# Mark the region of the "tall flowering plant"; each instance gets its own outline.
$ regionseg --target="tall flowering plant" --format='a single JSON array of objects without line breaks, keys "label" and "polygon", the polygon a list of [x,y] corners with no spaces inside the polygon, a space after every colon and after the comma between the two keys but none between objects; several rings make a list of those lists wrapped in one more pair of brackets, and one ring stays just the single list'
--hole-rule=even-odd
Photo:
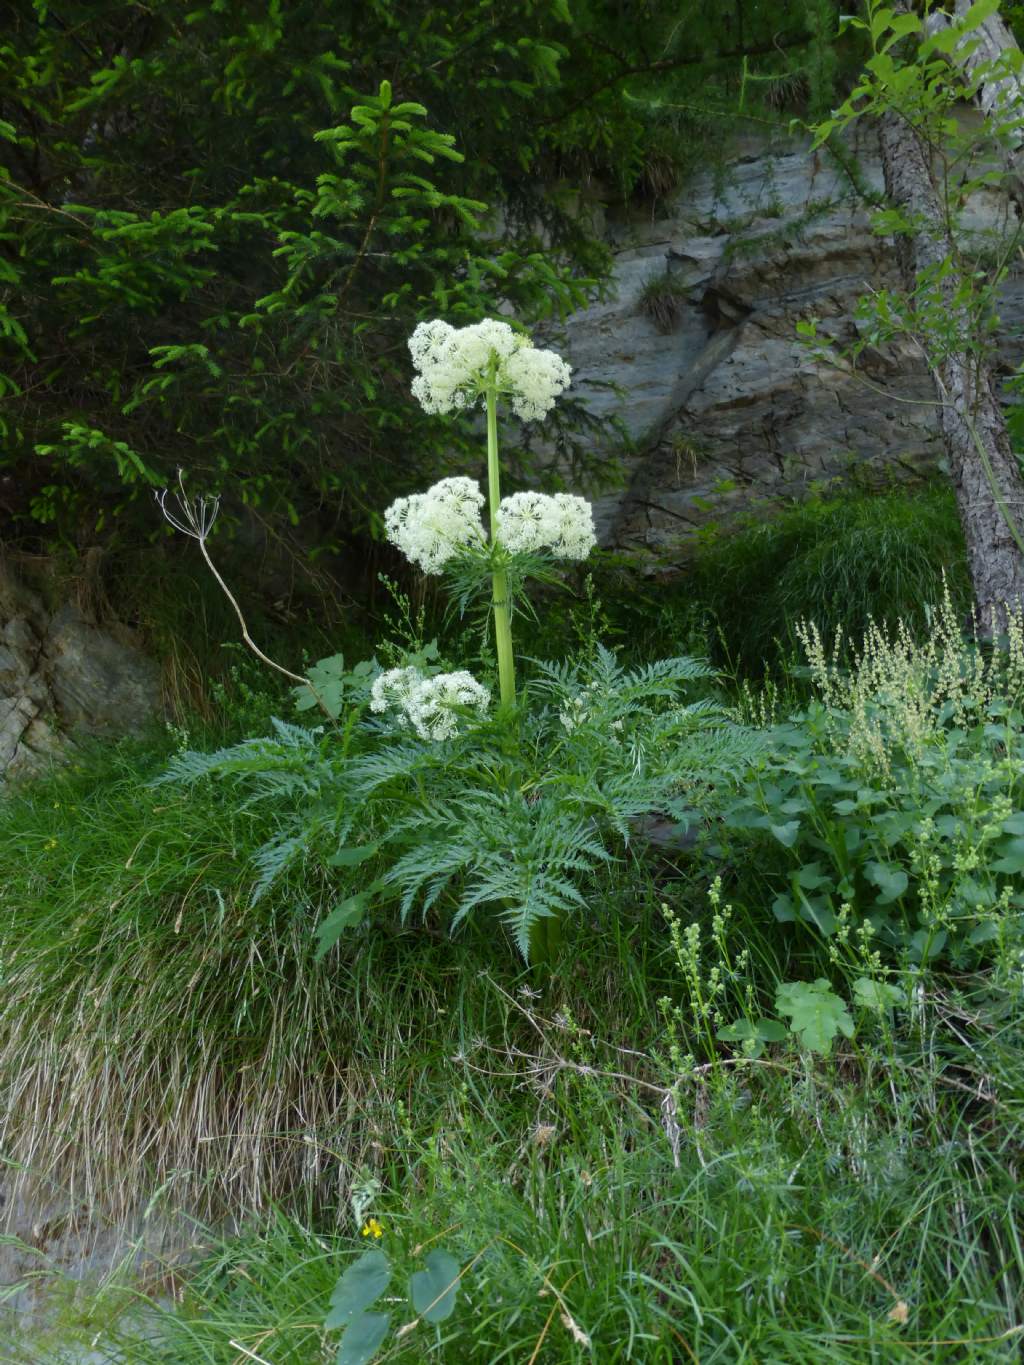
[{"label": "tall flowering plant", "polygon": [[[491,702],[490,689],[466,670],[434,671],[438,645],[408,635],[412,650],[391,649],[386,670],[373,658],[347,669],[341,654],[317,662],[303,679],[290,671],[298,710],[317,708],[333,722],[316,728],[274,720],[273,733],[211,754],[182,752],[160,780],[191,783],[215,774],[275,806],[277,830],[257,856],[256,896],[298,864],[315,859],[343,896],[316,928],[321,956],[376,908],[394,905],[403,921],[414,911],[444,917],[452,930],[488,909],[499,917],[525,960],[540,964],[554,962],[565,919],[582,916],[596,924],[605,902],[600,883],[644,841],[649,821],[684,828],[714,805],[717,787],[756,752],[751,739],[706,695],[687,702],[686,692],[711,687],[711,670],[701,661],[679,656],[628,669],[600,645],[562,662],[537,662],[517,698],[511,608],[526,576],[545,577],[557,563],[585,559],[596,545],[591,507],[582,497],[526,491],[501,497],[498,433],[499,402],[525,420],[542,420],[571,380],[570,366],[503,322],[490,320],[458,329],[438,320],[418,326],[409,341],[416,374],[412,390],[427,412],[441,415],[481,406],[486,414],[488,491],[461,474],[394,501],[385,513],[386,536],[424,574],[444,574],[463,601],[482,589],[494,626],[502,719],[513,713],[518,743],[508,743],[511,726],[482,724]],[[172,521],[197,539],[204,554],[216,504],[188,502],[183,489]]]},{"label": "tall flowering plant", "polygon": [[571,367],[553,351],[536,348],[528,337],[503,322],[491,319],[458,329],[440,320],[419,324],[408,342],[417,374],[411,390],[428,414],[446,414],[482,405],[486,412],[489,537],[481,520],[485,499],[476,481],[460,476],[441,480],[426,492],[397,499],[385,512],[386,537],[426,574],[438,573],[467,552],[486,552],[491,565],[491,601],[502,708],[512,708],[516,699],[509,564],[510,557],[537,554],[557,560],[584,560],[596,544],[591,505],[576,495],[524,492],[501,498],[497,405],[503,399],[522,420],[542,420],[571,381]]}]

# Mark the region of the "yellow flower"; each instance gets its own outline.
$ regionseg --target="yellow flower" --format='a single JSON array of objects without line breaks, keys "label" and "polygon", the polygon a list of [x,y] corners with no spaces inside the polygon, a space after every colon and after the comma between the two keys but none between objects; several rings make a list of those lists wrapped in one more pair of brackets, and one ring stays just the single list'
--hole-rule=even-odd
[{"label": "yellow flower", "polygon": [[370,1217],[363,1226],[361,1236],[366,1237],[372,1236],[376,1240],[383,1236],[384,1231],[383,1227],[376,1218]]}]

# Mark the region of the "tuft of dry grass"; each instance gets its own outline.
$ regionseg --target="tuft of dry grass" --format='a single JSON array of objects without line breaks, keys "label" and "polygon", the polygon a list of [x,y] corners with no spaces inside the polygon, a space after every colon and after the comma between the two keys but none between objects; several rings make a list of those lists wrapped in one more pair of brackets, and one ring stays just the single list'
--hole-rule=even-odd
[{"label": "tuft of dry grass", "polygon": [[335,1197],[391,1124],[399,1086],[416,1091],[403,1065],[410,1019],[435,1020],[442,1006],[438,994],[458,968],[458,952],[433,964],[430,943],[384,934],[363,942],[356,975],[339,958],[317,965],[312,930],[330,902],[331,888],[320,871],[307,866],[252,906],[250,854],[269,834],[266,817],[230,806],[222,791],[194,792],[173,798],[144,784],[161,759],[123,751],[88,771],[59,774],[0,805],[0,858],[6,873],[0,893],[0,1126],[13,1183],[9,1205],[29,1186],[64,1189],[69,1206],[127,1217],[152,1191],[208,1220],[288,1199],[309,1206]]}]

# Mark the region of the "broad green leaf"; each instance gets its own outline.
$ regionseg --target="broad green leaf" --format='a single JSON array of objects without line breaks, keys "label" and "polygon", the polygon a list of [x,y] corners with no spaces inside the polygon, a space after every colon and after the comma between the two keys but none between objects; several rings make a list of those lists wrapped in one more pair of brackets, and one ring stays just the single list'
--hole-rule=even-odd
[{"label": "broad green leaf", "polygon": [[741,1019],[727,1025],[720,1026],[716,1032],[716,1036],[720,1041],[735,1042],[742,1042],[756,1037],[756,1030],[751,1020]]},{"label": "broad green leaf", "polygon": [[1012,815],[1002,823],[1002,828],[1007,834],[1014,835],[1024,835],[1024,812],[1019,812]]},{"label": "broad green leaf", "polygon": [[989,919],[983,921],[972,930],[968,936],[968,943],[975,945],[989,942],[999,937],[1000,927],[996,920]]},{"label": "broad green leaf", "polygon": [[995,847],[994,851],[1001,856],[991,864],[991,870],[1011,875],[1018,875],[1024,872],[1024,837],[1016,836],[1000,841]]},{"label": "broad green leaf", "polygon": [[951,53],[960,41],[960,35],[957,30],[951,27],[947,27],[938,30],[922,42],[919,49],[920,57],[925,60],[936,52],[946,54]]},{"label": "broad green leaf", "polygon": [[376,1301],[386,1288],[391,1277],[391,1266],[385,1253],[376,1247],[368,1250],[346,1269],[335,1285],[330,1301],[330,1311],[324,1323],[325,1328],[337,1328],[351,1323]]},{"label": "broad green leaf", "polygon": [[380,1348],[389,1329],[391,1313],[361,1313],[353,1319],[345,1331],[337,1353],[335,1365],[368,1365]]},{"label": "broad green leaf", "polygon": [[873,39],[877,40],[890,28],[894,15],[894,10],[890,8],[876,8],[869,15],[870,29]]},{"label": "broad green leaf", "polygon": [[914,14],[903,14],[895,16],[889,27],[890,36],[883,45],[883,51],[888,51],[891,46],[902,38],[911,33],[915,33],[921,31],[921,20]]},{"label": "broad green leaf", "polygon": [[886,1010],[903,1004],[906,999],[905,992],[899,987],[867,977],[857,978],[853,985],[854,994],[858,1004],[865,1008],[881,1013]]},{"label": "broad green leaf", "polygon": [[898,899],[907,889],[909,882],[908,876],[902,869],[878,862],[873,861],[866,864],[864,870],[866,878],[879,888],[880,893],[875,902],[881,905],[889,904]]},{"label": "broad green leaf", "polygon": [[962,33],[968,32],[978,27],[991,17],[996,14],[999,9],[1000,0],[977,0],[971,6],[964,18],[957,23],[956,27]]},{"label": "broad green leaf", "polygon": [[722,1041],[734,1041],[743,1042],[753,1038],[765,1042],[783,1042],[786,1036],[786,1028],[778,1021],[760,1017],[756,1020],[740,1019],[731,1024],[718,1028],[716,1035]]},{"label": "broad green leaf", "polygon": [[411,1297],[415,1312],[431,1323],[439,1323],[448,1318],[454,1310],[460,1275],[459,1263],[448,1253],[442,1250],[434,1250],[427,1255],[424,1269],[413,1273],[410,1280]]},{"label": "broad green leaf", "polygon": [[798,907],[799,917],[803,922],[813,924],[822,934],[829,936],[835,931],[837,923],[836,916],[827,899],[820,896],[811,898],[798,889]]},{"label": "broad green leaf", "polygon": [[346,930],[355,927],[361,923],[372,894],[369,890],[349,897],[338,905],[316,928],[318,943],[314,960],[320,961]]},{"label": "broad green leaf", "polygon": [[772,903],[772,913],[779,923],[787,923],[796,921],[796,912],[793,900],[789,895],[779,894]]},{"label": "broad green leaf", "polygon": [[332,867],[343,868],[356,866],[373,857],[378,852],[379,846],[378,842],[371,844],[339,849],[336,853],[325,859],[326,864]]},{"label": "broad green leaf", "polygon": [[826,1055],[830,1053],[833,1041],[838,1032],[849,1038],[854,1036],[855,1026],[843,1000],[831,991],[829,982],[821,977],[812,982],[782,983],[776,989],[776,1007],[779,1013],[789,1017],[791,1030],[798,1035],[802,1044],[810,1050]]},{"label": "broad green leaf", "polygon": [[780,825],[772,824],[770,828],[773,835],[784,847],[791,848],[796,843],[800,828],[800,820],[793,820]]},{"label": "broad green leaf", "polygon": [[807,890],[815,890],[823,885],[830,884],[832,880],[830,875],[822,873],[820,861],[813,861],[802,866],[795,875],[796,884]]},{"label": "broad green leaf", "polygon": [[945,930],[931,931],[923,928],[914,933],[909,940],[910,954],[913,960],[917,962],[927,962],[938,956],[945,946],[949,936]]},{"label": "broad green leaf", "polygon": [[320,660],[305,672],[313,688],[301,685],[292,689],[297,710],[302,711],[317,707],[318,699],[335,719],[340,713],[345,692],[345,676],[344,656],[340,653]]}]

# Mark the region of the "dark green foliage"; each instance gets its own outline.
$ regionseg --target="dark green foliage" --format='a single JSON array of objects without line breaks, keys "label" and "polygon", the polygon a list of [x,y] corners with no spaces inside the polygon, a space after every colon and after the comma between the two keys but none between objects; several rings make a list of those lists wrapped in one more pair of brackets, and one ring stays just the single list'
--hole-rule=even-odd
[{"label": "dark green foliage", "polygon": [[1024,902],[1019,887],[1024,865],[1024,788],[1021,760],[1024,731],[1021,621],[1011,621],[1007,648],[966,646],[947,598],[921,643],[904,633],[886,637],[876,630],[854,645],[854,663],[848,672],[828,661],[828,645],[809,639],[812,678],[820,697],[773,729],[765,757],[744,779],[742,797],[729,809],[722,827],[722,854],[749,869],[753,900],[770,908],[777,921],[830,942],[836,955],[880,953],[886,962],[919,965],[941,958],[967,970],[1019,948]]},{"label": "dark green foliage", "polygon": [[531,932],[539,920],[580,917],[604,865],[630,853],[637,822],[656,813],[685,824],[713,799],[716,784],[757,751],[757,742],[711,700],[684,701],[685,691],[708,679],[711,671],[699,661],[678,657],[627,671],[603,648],[589,664],[539,666],[515,720],[464,724],[449,742],[397,731],[353,708],[323,734],[275,720],[273,734],[211,753],[185,752],[174,759],[159,782],[192,786],[208,775],[229,780],[237,801],[274,809],[278,828],[254,856],[259,872],[254,894],[259,897],[285,872],[312,855],[356,879],[320,933],[321,953],[360,921],[371,904],[396,904],[403,922],[415,910],[455,928],[482,909],[499,916],[524,959],[530,955]]},{"label": "dark green foliage", "polygon": [[[727,856],[614,863],[595,881],[541,992],[496,963],[491,923],[451,938],[428,923],[400,931],[386,918],[316,962],[312,932],[346,881],[371,865],[346,858],[337,880],[309,857],[252,903],[251,857],[317,778],[315,756],[267,775],[269,802],[225,800],[225,785],[195,784],[186,795],[146,785],[168,748],[96,756],[0,805],[4,987],[0,1039],[5,1156],[22,1177],[70,1179],[100,1207],[123,1210],[162,1187],[172,1205],[255,1217],[236,1239],[218,1240],[173,1296],[143,1305],[133,1285],[125,1318],[85,1319],[77,1338],[116,1365],[234,1365],[243,1349],[283,1365],[330,1358],[384,1331],[371,1314],[392,1314],[381,1350],[397,1362],[530,1360],[575,1365],[586,1359],[677,1365],[681,1341],[701,1361],[1016,1361],[1024,1262],[1014,1226],[1024,1095],[1018,908],[1003,907],[981,978],[887,940],[779,921],[770,913],[771,881],[799,856],[798,885],[813,898],[833,860],[850,853],[856,902],[895,920],[900,898],[920,894],[939,855],[938,886],[1015,882],[1019,818],[999,816],[998,801],[1020,787],[1004,713],[963,724],[939,710],[922,730],[916,768],[896,763],[912,727],[889,725],[891,780],[874,779],[844,797],[835,784],[851,733],[838,702],[793,721],[759,776],[774,830],[732,834]],[[369,1307],[338,1294],[339,1280],[367,1249],[364,1216],[395,1274]],[[971,686],[965,654],[960,672],[934,667],[922,679],[958,689],[963,709],[1013,700],[1012,673],[985,663],[990,686]],[[670,700],[678,663],[613,677],[620,714],[643,697]],[[577,722],[579,768],[617,714],[607,701]],[[461,1271],[450,1313],[398,1335],[450,1280]],[[917,707],[922,691],[889,667],[891,706]],[[942,839],[916,861],[911,847],[927,811]],[[554,699],[582,679],[552,668],[545,675]],[[428,803],[436,774],[419,759],[422,787],[405,804]],[[361,1305],[355,1334],[322,1324]],[[28,1359],[57,1362],[36,1336]],[[704,892],[716,870],[725,884],[708,905]],[[274,743],[299,751],[297,734],[282,729]],[[902,820],[904,844],[878,851]],[[358,1187],[377,1191],[354,1218]],[[240,765],[266,755],[234,748]],[[274,1200],[290,1213],[267,1220]]]},{"label": "dark green foliage", "polygon": [[898,490],[881,494],[849,494],[836,498],[812,499],[737,532],[723,533],[699,549],[684,594],[688,606],[695,599],[710,615],[712,639],[731,661],[752,675],[773,668],[799,651],[793,627],[802,619],[814,622],[830,640],[841,627],[847,641],[861,639],[871,621],[890,623],[902,618],[913,631],[925,627],[927,609],[941,603],[944,575],[956,610],[966,617],[971,599],[962,535],[952,492],[937,486],[909,493]]},{"label": "dark green foliage", "polygon": [[[255,0],[235,5],[188,0],[142,3],[16,0],[0,43],[0,371],[6,401],[2,488],[9,535],[29,545],[144,537],[154,531],[145,493],[184,466],[199,486],[228,489],[303,553],[347,550],[352,532],[371,530],[388,496],[444,468],[477,466],[480,456],[467,427],[440,429],[409,401],[405,337],[425,315],[465,322],[508,305],[528,325],[579,302],[609,258],[570,205],[582,185],[603,178],[606,195],[665,191],[710,107],[720,116],[737,106],[743,57],[766,69],[804,61],[827,37],[791,6],[699,3],[680,24],[674,5],[655,0],[624,9],[610,0],[479,0],[466,4]],[[565,441],[580,427],[569,406]]]}]

